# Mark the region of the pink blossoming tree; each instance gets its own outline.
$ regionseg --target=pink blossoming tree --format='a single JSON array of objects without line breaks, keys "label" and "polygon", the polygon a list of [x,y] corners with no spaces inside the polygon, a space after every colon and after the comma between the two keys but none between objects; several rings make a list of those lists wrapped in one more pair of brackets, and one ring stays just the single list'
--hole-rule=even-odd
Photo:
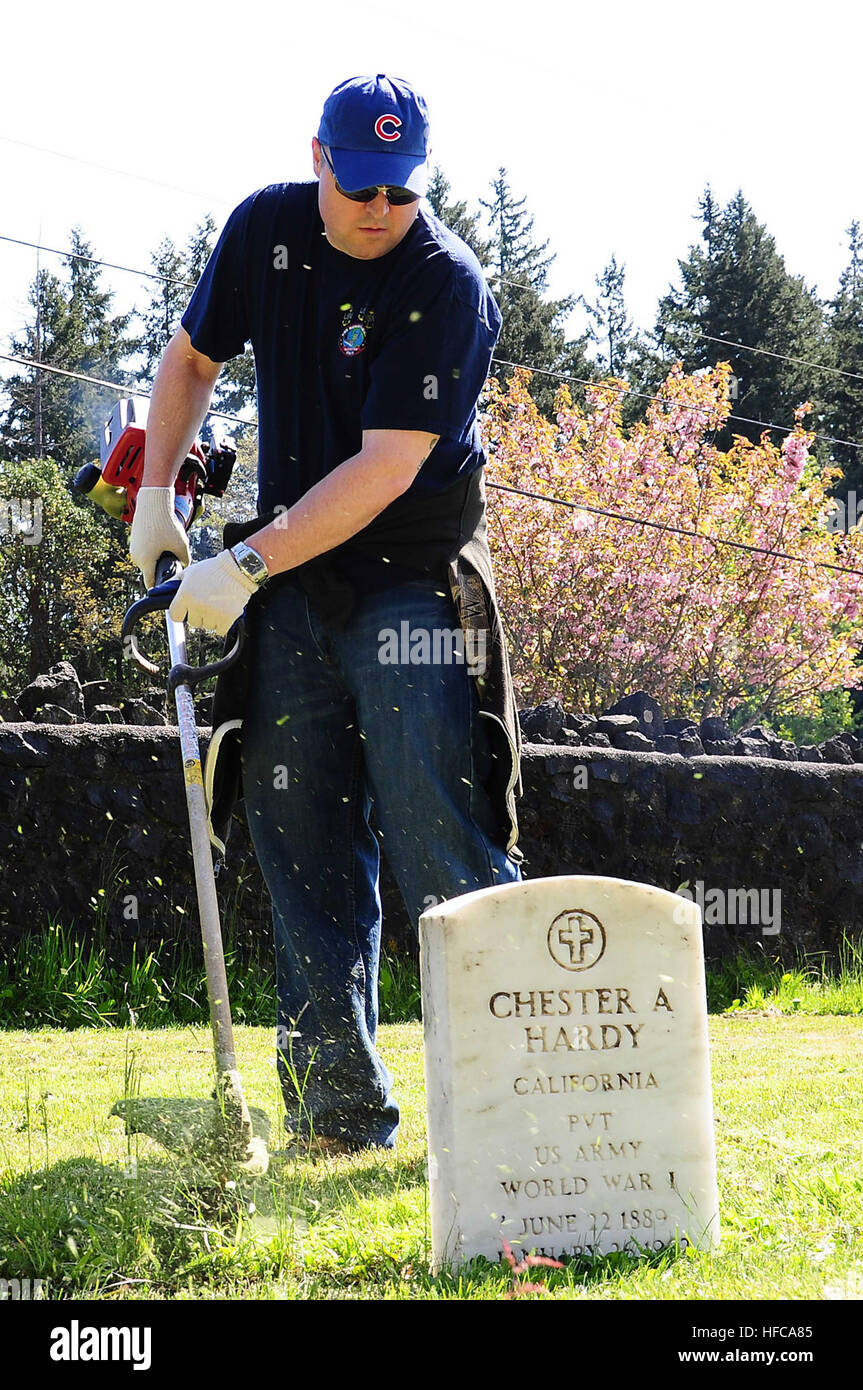
[{"label": "pink blossoming tree", "polygon": [[[489,533],[501,609],[521,705],[558,695],[570,709],[595,712],[638,688],[652,692],[670,713],[727,715],[742,702],[760,715],[815,714],[821,693],[863,683],[856,657],[861,639],[863,574],[838,573],[824,564],[863,571],[863,534],[832,532],[826,524],[833,473],[821,471],[807,449],[813,437],[803,425],[809,406],[797,409],[795,428],[777,448],[766,433],[757,445],[739,436],[730,452],[716,451],[710,439],[731,412],[726,363],[690,377],[675,367],[643,421],[624,432],[620,411],[627,384],[614,378],[590,388],[585,412],[573,405],[566,386],[557,393],[557,427],[539,414],[527,390],[528,371],[516,372],[505,393],[491,380],[483,428],[490,459],[488,482],[540,492],[597,510],[574,510],[489,488]],[[801,562],[678,533],[685,530],[799,558]],[[622,513],[637,523],[601,514]]]}]

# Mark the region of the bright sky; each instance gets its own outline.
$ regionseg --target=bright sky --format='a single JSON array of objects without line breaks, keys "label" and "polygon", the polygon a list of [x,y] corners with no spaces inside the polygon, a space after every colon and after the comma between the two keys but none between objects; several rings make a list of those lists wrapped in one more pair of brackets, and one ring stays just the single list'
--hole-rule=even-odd
[{"label": "bright sky", "polygon": [[[719,5],[696,0],[620,0],[615,4],[442,0],[418,8],[370,0],[334,0],[305,7],[252,0],[222,8],[188,0],[149,0],[137,6],[101,0],[81,6],[47,1],[6,8],[2,23],[3,93],[0,135],[0,233],[64,249],[77,222],[103,259],[150,270],[150,253],[165,234],[181,243],[208,209],[219,224],[252,189],[277,180],[311,177],[310,145],[326,94],[346,76],[385,70],[408,79],[429,102],[433,156],[451,181],[453,195],[475,206],[500,166],[506,166],[515,195],[526,195],[538,239],[548,238],[556,255],[549,292],[595,294],[594,278],[613,253],[626,264],[628,308],[637,322],[646,327],[698,230],[692,216],[706,182],[724,203],[741,187],[794,273],[831,295],[846,259],[846,229],[853,218],[863,219],[863,162],[860,157],[859,80],[861,13],[846,0],[823,0],[815,7],[771,0]],[[36,253],[0,241],[0,351],[22,320]],[[143,302],[147,281],[110,271],[118,311]],[[14,141],[74,157],[60,158]]]}]

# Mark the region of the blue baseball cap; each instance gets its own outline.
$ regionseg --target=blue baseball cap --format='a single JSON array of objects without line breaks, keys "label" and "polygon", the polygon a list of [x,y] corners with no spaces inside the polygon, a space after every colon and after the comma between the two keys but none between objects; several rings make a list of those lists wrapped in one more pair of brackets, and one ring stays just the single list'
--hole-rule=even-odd
[{"label": "blue baseball cap", "polygon": [[404,80],[380,73],[375,76],[356,77],[339,84],[326,100],[318,132],[318,140],[328,148],[339,184],[349,191],[375,186],[405,187],[419,194],[426,193],[428,177],[428,114],[425,102]]}]

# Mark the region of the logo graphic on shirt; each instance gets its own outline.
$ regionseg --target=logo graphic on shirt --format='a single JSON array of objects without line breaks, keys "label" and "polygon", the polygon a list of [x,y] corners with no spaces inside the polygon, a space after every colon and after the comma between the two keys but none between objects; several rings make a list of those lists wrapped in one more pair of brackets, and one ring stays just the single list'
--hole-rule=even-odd
[{"label": "logo graphic on shirt", "polygon": [[394,130],[386,130],[385,126],[389,124],[396,127],[400,127],[403,121],[398,116],[390,114],[384,114],[377,118],[374,128],[376,135],[383,140],[390,142],[400,138],[400,132],[397,128]]},{"label": "logo graphic on shirt", "polygon": [[374,324],[374,310],[367,308],[356,310],[349,306],[344,312],[342,318],[342,329],[339,341],[339,348],[343,355],[351,357],[357,355],[363,351],[366,345],[367,336]]}]

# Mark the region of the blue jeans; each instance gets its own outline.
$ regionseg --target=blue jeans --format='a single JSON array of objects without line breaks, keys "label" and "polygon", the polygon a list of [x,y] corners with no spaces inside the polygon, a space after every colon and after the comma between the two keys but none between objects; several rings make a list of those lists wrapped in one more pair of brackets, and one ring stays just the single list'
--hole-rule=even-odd
[{"label": "blue jeans", "polygon": [[380,592],[360,593],[354,614],[343,631],[328,627],[301,591],[290,585],[261,598],[250,653],[255,682],[243,724],[243,779],[247,816],[257,858],[272,897],[277,974],[279,1069],[289,1131],[339,1137],[351,1145],[393,1147],[399,1118],[390,1075],[376,1051],[381,914],[379,843],[368,822],[372,803],[384,850],[415,930],[420,913],[433,903],[485,887],[521,880],[519,867],[504,851],[484,783],[491,755],[473,678],[465,664],[427,664],[393,664],[381,660],[382,629],[396,629],[407,618],[411,628],[459,630],[455,607],[445,584],[423,577]]}]

